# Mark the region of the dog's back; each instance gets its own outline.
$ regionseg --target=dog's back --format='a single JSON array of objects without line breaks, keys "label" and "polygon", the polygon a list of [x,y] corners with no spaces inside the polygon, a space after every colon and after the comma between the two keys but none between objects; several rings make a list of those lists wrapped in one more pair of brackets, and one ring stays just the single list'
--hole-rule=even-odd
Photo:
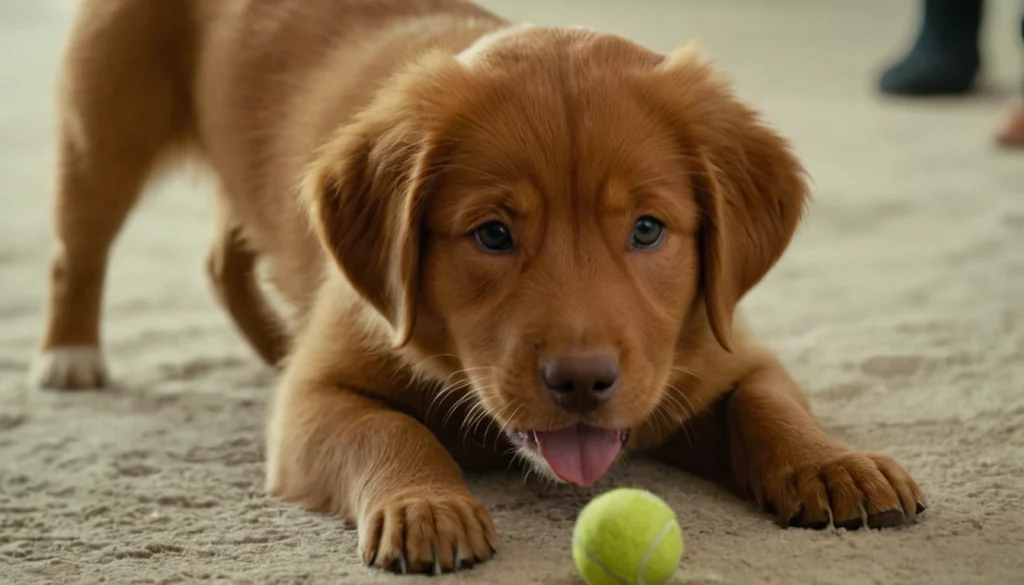
[{"label": "dog's back", "polygon": [[218,227],[208,263],[217,296],[265,360],[275,362],[283,355],[281,327],[261,297],[252,272],[257,259],[266,259],[270,279],[301,316],[308,308],[322,276],[322,253],[295,194],[303,171],[333,132],[370,100],[385,76],[429,46],[442,45],[458,50],[504,22],[463,0],[242,0],[211,2],[204,0],[84,0],[70,35],[60,88],[60,134],[55,210],[59,247],[50,267],[54,282],[41,359],[32,375],[40,385],[82,387],[102,384],[105,373],[99,353],[99,315],[108,251],[154,169],[189,153],[208,163],[220,183]]}]

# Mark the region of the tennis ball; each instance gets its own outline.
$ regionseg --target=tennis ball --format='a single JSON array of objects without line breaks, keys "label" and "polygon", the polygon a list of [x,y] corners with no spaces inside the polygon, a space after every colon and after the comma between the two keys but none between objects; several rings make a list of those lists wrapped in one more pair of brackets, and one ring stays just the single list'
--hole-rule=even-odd
[{"label": "tennis ball", "polygon": [[573,534],[573,555],[577,568],[589,585],[660,585],[669,579],[678,567],[683,551],[683,538],[675,513],[663,500],[646,490],[627,488],[619,488],[600,495],[585,506],[578,517]]}]

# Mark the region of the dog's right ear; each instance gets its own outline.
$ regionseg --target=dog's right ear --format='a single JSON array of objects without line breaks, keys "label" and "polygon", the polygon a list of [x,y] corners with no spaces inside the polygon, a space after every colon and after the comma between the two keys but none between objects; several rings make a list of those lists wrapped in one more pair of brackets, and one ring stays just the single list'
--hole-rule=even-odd
[{"label": "dog's right ear", "polygon": [[449,147],[444,138],[445,114],[450,105],[442,102],[456,82],[451,77],[465,72],[451,55],[434,54],[419,61],[388,82],[371,104],[341,128],[325,147],[304,179],[302,195],[318,236],[354,289],[388,321],[394,332],[394,343],[397,348],[407,343],[415,326],[418,301],[418,274],[422,218],[431,195],[439,186]]}]

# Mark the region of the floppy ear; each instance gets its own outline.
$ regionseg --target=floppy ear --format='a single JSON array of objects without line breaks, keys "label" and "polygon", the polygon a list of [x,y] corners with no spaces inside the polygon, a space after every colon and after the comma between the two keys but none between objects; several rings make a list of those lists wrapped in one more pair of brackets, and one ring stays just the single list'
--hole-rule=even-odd
[{"label": "floppy ear", "polygon": [[720,345],[728,351],[732,350],[733,316],[736,306],[746,293],[761,280],[789,245],[809,197],[804,169],[792,153],[788,142],[761,121],[757,112],[737,99],[726,81],[718,76],[707,63],[699,59],[692,45],[675,50],[659,67],[659,91],[681,133],[688,163],[695,169],[694,188],[697,201],[703,212],[701,231],[704,300],[710,327]]},{"label": "floppy ear", "polygon": [[413,332],[417,315],[419,254],[424,210],[433,191],[437,190],[448,147],[441,137],[438,104],[432,99],[445,94],[436,86],[445,71],[459,65],[449,57],[420,63],[391,81],[373,103],[340,130],[325,147],[304,180],[302,194],[318,236],[354,289],[380,313],[393,328],[395,347],[405,346]]}]

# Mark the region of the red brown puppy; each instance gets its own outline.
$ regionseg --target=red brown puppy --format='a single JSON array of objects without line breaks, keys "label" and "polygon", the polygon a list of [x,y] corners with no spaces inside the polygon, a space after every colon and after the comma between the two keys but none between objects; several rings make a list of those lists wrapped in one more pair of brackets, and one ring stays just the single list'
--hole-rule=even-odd
[{"label": "red brown puppy", "polygon": [[[339,514],[359,524],[361,555],[367,564],[411,571],[451,570],[490,558],[499,542],[490,518],[462,480],[461,467],[494,464],[510,449],[553,478],[583,486],[597,482],[625,450],[646,451],[713,478],[775,511],[782,523],[803,526],[886,526],[911,520],[924,508],[922,492],[907,473],[889,457],[850,451],[824,435],[787,370],[738,322],[737,303],[770,269],[790,242],[808,196],[802,168],[786,143],[689,48],[662,55],[615,36],[582,30],[514,25],[460,0],[264,0],[260,2],[85,0],[70,38],[61,88],[60,143],[49,315],[32,380],[45,387],[86,388],[104,384],[98,320],[108,252],[147,179],[164,163],[186,154],[206,162],[219,179],[220,226],[208,258],[214,290],[247,339],[266,361],[284,368],[268,431],[267,491],[307,507]],[[259,263],[299,319],[287,325],[267,303],[253,272]]]}]

